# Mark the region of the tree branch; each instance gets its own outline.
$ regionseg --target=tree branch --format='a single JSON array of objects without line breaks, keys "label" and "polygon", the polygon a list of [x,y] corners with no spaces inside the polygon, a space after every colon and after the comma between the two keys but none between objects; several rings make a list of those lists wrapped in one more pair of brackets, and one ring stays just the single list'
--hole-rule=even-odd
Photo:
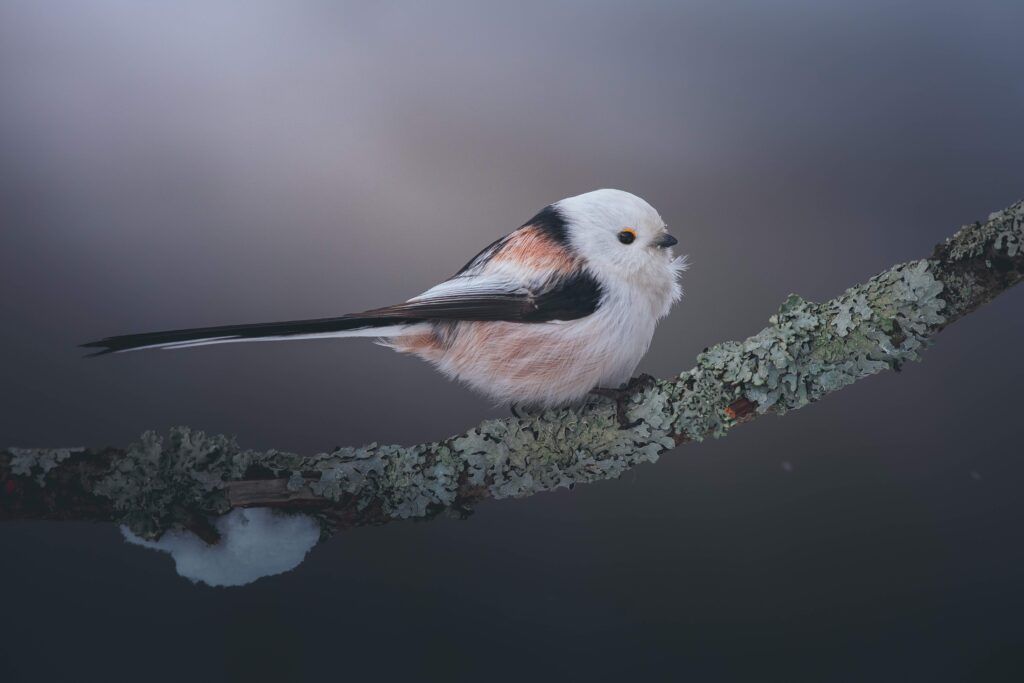
[{"label": "tree branch", "polygon": [[582,406],[490,421],[443,441],[407,446],[373,444],[304,456],[286,452],[243,450],[229,437],[176,428],[163,438],[149,431],[127,449],[9,449],[0,452],[0,519],[85,519],[123,522],[142,537],[154,538],[171,528],[188,528],[210,543],[218,537],[208,518],[239,507],[275,507],[316,515],[325,533],[340,528],[431,516],[444,511],[467,514],[472,503],[483,498],[517,497],[614,477],[638,464],[656,461],[663,452],[680,444],[725,435],[732,427],[767,413],[781,414],[807,405],[862,378],[916,360],[935,334],[1024,279],[1024,202],[1020,202],[968,227],[936,247],[930,258],[900,264],[820,305],[791,294],[765,329],[746,340],[720,343],[699,355],[695,366],[672,379],[635,379],[615,398],[594,396]]}]

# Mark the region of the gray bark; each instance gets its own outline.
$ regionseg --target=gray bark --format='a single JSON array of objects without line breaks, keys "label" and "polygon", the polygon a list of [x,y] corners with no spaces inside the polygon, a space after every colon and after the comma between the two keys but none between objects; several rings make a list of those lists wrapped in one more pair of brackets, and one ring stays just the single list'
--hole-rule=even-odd
[{"label": "gray bark", "polygon": [[0,452],[0,519],[91,519],[123,522],[142,537],[155,538],[170,528],[189,528],[210,542],[217,537],[208,519],[237,507],[278,507],[316,515],[326,534],[338,528],[429,516],[448,510],[464,515],[478,499],[518,497],[614,477],[641,463],[656,461],[662,453],[683,443],[723,436],[736,425],[767,413],[783,414],[802,407],[867,376],[917,360],[934,335],[1024,278],[1024,201],[964,228],[938,246],[929,258],[899,264],[823,304],[790,295],[764,329],[746,340],[723,342],[698,355],[695,366],[670,379],[640,378],[611,398],[595,395],[582,406],[491,420],[443,441],[406,446],[373,444],[311,455],[241,449],[232,438],[177,427],[164,437],[148,432],[127,449],[9,449]]}]

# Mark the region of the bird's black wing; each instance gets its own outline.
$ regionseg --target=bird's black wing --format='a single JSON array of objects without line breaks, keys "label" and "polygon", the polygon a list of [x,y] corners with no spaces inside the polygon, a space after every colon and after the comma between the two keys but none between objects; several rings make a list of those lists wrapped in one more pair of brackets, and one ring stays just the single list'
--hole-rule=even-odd
[{"label": "bird's black wing", "polygon": [[454,286],[436,288],[415,299],[400,304],[332,318],[182,329],[111,337],[81,345],[87,348],[99,349],[95,355],[145,348],[170,348],[239,341],[338,336],[354,336],[359,332],[381,328],[382,336],[386,336],[385,328],[430,321],[505,321],[531,323],[577,319],[592,314],[600,304],[601,286],[588,272],[582,270],[532,288],[493,284],[478,278],[453,279]]}]

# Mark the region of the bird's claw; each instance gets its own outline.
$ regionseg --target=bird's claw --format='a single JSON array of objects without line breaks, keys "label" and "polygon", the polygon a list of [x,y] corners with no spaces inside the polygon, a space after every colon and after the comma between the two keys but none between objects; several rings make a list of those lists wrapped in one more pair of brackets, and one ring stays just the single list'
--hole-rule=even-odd
[{"label": "bird's claw", "polygon": [[529,419],[531,415],[528,409],[524,409],[520,404],[513,403],[509,406],[512,413],[515,418],[521,421]]},{"label": "bird's claw", "polygon": [[642,419],[628,421],[628,400],[638,391],[653,386],[656,380],[652,375],[642,374],[640,376],[632,378],[628,383],[617,389],[598,387],[592,389],[590,393],[607,398],[615,402],[616,410],[616,416],[620,429],[627,430],[635,427],[642,423]]}]

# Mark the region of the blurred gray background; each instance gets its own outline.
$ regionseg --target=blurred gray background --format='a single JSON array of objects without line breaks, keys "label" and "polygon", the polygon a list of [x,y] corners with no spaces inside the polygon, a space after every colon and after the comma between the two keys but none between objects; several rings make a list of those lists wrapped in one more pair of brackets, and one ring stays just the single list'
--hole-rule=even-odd
[{"label": "blurred gray background", "polygon": [[[0,11],[0,444],[23,446],[128,444],[144,430],[181,425],[237,435],[241,446],[310,452],[343,444],[431,441],[502,413],[421,363],[361,340],[224,346],[83,360],[75,344],[114,334],[180,327],[328,316],[402,301],[452,273],[479,249],[559,198],[604,186],[635,191],[658,208],[694,264],[685,278],[686,297],[661,327],[641,370],[664,377],[690,366],[701,348],[757,332],[790,291],[821,301],[901,260],[921,257],[958,227],[1024,197],[1024,5],[1018,2],[624,2],[504,3],[180,2],[3,0]],[[168,557],[126,546],[112,525],[23,523],[1,527],[0,669],[5,680],[112,679],[290,680],[325,675],[488,680],[527,677],[723,680],[1020,680],[1024,673],[1021,524],[1024,291],[1016,291],[943,333],[923,365],[864,381],[802,412],[745,426],[723,441],[682,448],[618,480],[524,500],[484,504],[468,522],[446,520],[357,530],[320,545],[295,572],[230,591],[194,587],[173,574]]]}]

